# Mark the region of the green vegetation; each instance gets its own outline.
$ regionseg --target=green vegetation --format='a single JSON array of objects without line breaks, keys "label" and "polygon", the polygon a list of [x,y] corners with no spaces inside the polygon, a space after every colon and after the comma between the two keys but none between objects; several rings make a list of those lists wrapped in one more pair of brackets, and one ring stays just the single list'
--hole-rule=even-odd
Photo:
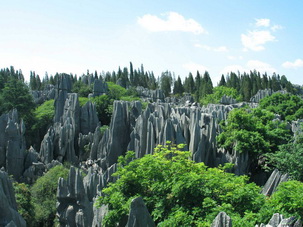
[{"label": "green vegetation", "polygon": [[272,95],[264,98],[260,101],[260,108],[268,110],[276,114],[280,115],[282,120],[293,121],[291,120],[296,120],[302,118],[303,118],[303,102],[302,98],[298,97],[298,96],[287,93],[288,94],[276,93]]},{"label": "green vegetation", "polygon": [[61,165],[58,165],[49,170],[45,175],[39,178],[31,188],[32,201],[34,208],[34,226],[52,226],[55,218],[56,210],[56,197],[58,180],[61,176],[66,179],[68,175],[68,169]]},{"label": "green vegetation", "polygon": [[266,156],[268,160],[268,164],[274,168],[276,168],[285,173],[287,173],[294,179],[299,181],[303,181],[303,145],[302,140],[297,141],[297,140],[293,141],[292,140],[288,143],[284,145],[279,146],[279,150],[274,153],[269,154]]},{"label": "green vegetation", "polygon": [[18,211],[20,214],[25,220],[27,224],[27,226],[31,226],[33,225],[34,209],[33,205],[31,201],[31,194],[29,186],[23,183],[14,182],[13,184],[14,188],[17,205]]},{"label": "green vegetation", "polygon": [[218,104],[222,97],[225,95],[237,100],[238,102],[242,100],[242,98],[238,93],[236,89],[230,87],[222,86],[218,86],[213,89],[213,93],[211,94],[206,95],[205,97],[200,99],[200,104],[202,105],[206,105],[211,103],[214,104]]},{"label": "green vegetation", "polygon": [[277,150],[278,145],[284,144],[290,139],[291,135],[290,130],[286,128],[286,123],[274,120],[275,117],[273,113],[259,108],[254,109],[244,108],[237,109],[233,109],[229,114],[226,121],[221,123],[223,131],[217,138],[218,146],[222,147],[230,151],[235,150],[239,152],[250,151],[248,152],[259,154],[271,152]]},{"label": "green vegetation", "polygon": [[247,183],[248,179],[246,176],[236,176],[230,173],[225,172],[223,168],[208,168],[202,163],[196,163],[190,160],[190,152],[179,151],[184,146],[180,145],[177,148],[173,146],[158,146],[153,155],[146,155],[140,159],[133,160],[134,152],[128,152],[126,156],[119,158],[119,169],[114,175],[118,177],[118,180],[110,185],[102,191],[103,196],[98,198],[97,205],[105,204],[109,205],[110,210],[104,221],[104,226],[115,226],[124,216],[128,214],[129,206],[132,199],[138,196],[142,196],[155,222],[160,226],[184,226],[184,224],[190,226],[209,226],[219,211],[225,211],[234,216],[243,217],[248,212],[257,212],[261,207],[264,202],[264,198],[259,192],[259,187],[252,183]]},{"label": "green vegetation", "polygon": [[92,94],[92,86],[87,85],[80,80],[73,83],[72,92],[74,93],[78,93],[80,97],[86,97],[86,99],[91,92]]},{"label": "green vegetation", "polygon": [[303,183],[293,181],[287,182],[278,187],[278,191],[268,198],[259,193],[261,189],[253,183],[248,183],[248,176],[238,176],[224,171],[231,167],[229,164],[223,167],[217,168],[209,168],[202,163],[196,163],[190,160],[190,152],[178,150],[183,148],[183,144],[175,147],[169,144],[166,146],[158,146],[155,150],[153,155],[146,155],[139,159],[134,159],[134,152],[129,152],[123,157],[119,158],[119,166],[118,171],[113,175],[118,177],[117,182],[112,183],[102,191],[102,196],[97,199],[97,206],[104,204],[109,205],[109,212],[104,220],[103,226],[116,226],[122,219],[128,215],[131,201],[138,196],[142,197],[157,226],[210,226],[216,215],[221,211],[225,211],[233,220],[233,226],[253,226],[257,223],[267,223],[274,212],[279,212],[289,217],[293,215],[297,217],[302,216],[303,203],[302,198]]}]

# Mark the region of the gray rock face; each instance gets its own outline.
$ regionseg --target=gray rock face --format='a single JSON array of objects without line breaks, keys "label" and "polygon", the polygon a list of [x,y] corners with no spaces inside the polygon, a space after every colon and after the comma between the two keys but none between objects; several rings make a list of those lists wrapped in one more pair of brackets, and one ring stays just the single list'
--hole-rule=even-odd
[{"label": "gray rock face", "polygon": [[[135,103],[131,103],[120,101],[114,101],[114,109],[112,118],[110,126],[108,130],[106,130],[101,140],[98,144],[97,152],[96,151],[96,145],[98,139],[102,134],[98,132],[94,139],[94,143],[92,146],[91,155],[91,159],[95,158],[96,154],[97,154],[97,159],[101,159],[101,166],[103,170],[107,169],[111,166],[116,163],[119,156],[124,154],[127,150],[127,146],[130,140],[130,134],[132,121],[134,113],[129,113],[138,111]],[[96,138],[96,143],[95,142]]]},{"label": "gray rock face", "polygon": [[237,103],[237,101],[231,97],[224,95],[219,102],[222,104],[227,105],[233,104]]},{"label": "gray rock face", "polygon": [[140,197],[133,199],[130,206],[130,211],[126,227],[154,227],[155,225],[146,207],[142,198],[143,197]]},{"label": "gray rock face", "polygon": [[45,89],[41,91],[35,91],[37,90],[31,91],[31,93],[32,95],[35,103],[37,104],[41,104],[46,101],[51,99],[55,99],[55,95],[56,93],[54,85],[49,84],[47,85],[46,85]]},{"label": "gray rock face", "polygon": [[94,203],[97,197],[101,191],[106,186],[108,182],[112,182],[115,180],[110,176],[116,169],[115,165],[113,166],[103,173],[101,173],[100,168],[96,165],[89,168],[87,175],[82,179],[80,170],[73,167],[71,167],[67,182],[61,177],[58,182],[57,199],[57,214],[61,226],[101,226],[102,220],[108,211],[108,206],[103,206],[99,208],[94,207]]},{"label": "gray rock face", "polygon": [[251,96],[250,102],[259,103],[261,99],[266,98],[264,97],[271,96],[274,92],[270,89],[267,89],[263,90],[259,90],[252,98]]},{"label": "gray rock face", "polygon": [[59,76],[59,80],[60,80],[57,86],[58,86],[57,89],[55,99],[55,113],[54,122],[59,122],[63,114],[64,110],[65,102],[67,98],[67,94],[71,91],[71,79],[69,75],[65,74]]},{"label": "gray rock face", "polygon": [[159,89],[153,90],[149,90],[149,89],[138,86],[136,89],[140,97],[148,101],[157,102],[164,102],[164,98],[165,98],[163,91]]},{"label": "gray rock face", "polygon": [[[261,224],[260,227],[302,227],[302,223],[300,219],[296,219],[295,217],[285,218],[280,214],[278,213],[274,213],[272,217],[267,225]],[[258,225],[255,226],[258,227]]]},{"label": "gray rock face", "polygon": [[73,167],[71,167],[67,182],[62,178],[59,179],[58,186],[57,194],[58,204],[57,209],[59,220],[61,226],[91,226],[93,212],[91,204],[86,195],[80,170]]},{"label": "gray rock face", "polygon": [[251,96],[250,102],[257,103],[259,103],[261,99],[266,98],[264,97],[270,96],[275,93],[280,93],[285,94],[288,92],[284,90],[280,90],[275,92],[274,91],[270,89],[266,89],[264,90],[259,90],[252,98]]},{"label": "gray rock face", "polygon": [[99,96],[104,94],[108,93],[108,86],[106,82],[101,80],[102,79],[98,79],[94,81],[93,93],[93,97]]},{"label": "gray rock face", "polygon": [[26,148],[24,135],[25,133],[25,127],[23,121],[19,121],[18,116],[17,110],[13,110],[6,114],[1,115],[0,120],[0,131],[1,129],[0,138],[0,167],[5,167],[9,175],[13,175],[16,180],[19,180],[24,170],[25,148]]},{"label": "gray rock face", "polygon": [[279,184],[288,180],[289,178],[288,174],[283,174],[276,169],[272,172],[272,173],[264,186],[262,190],[262,194],[269,196],[272,195],[273,192],[275,192]]},{"label": "gray rock face", "polygon": [[21,227],[26,226],[26,222],[25,221],[18,212],[17,210],[17,206],[14,192],[11,180],[9,178],[8,174],[5,172],[0,170],[0,222],[0,226],[16,226]]},{"label": "gray rock face", "polygon": [[220,212],[216,217],[213,222],[211,226],[212,227],[232,227],[232,221],[230,217],[224,212]]},{"label": "gray rock face", "polygon": [[60,162],[67,161],[71,163],[76,163],[78,160],[75,150],[75,145],[77,145],[78,136],[80,129],[80,109],[77,94],[69,94],[65,102],[64,109],[61,117],[59,122],[55,122],[53,126],[49,128],[47,133],[41,143],[40,151],[40,155],[41,159],[45,164],[50,163],[54,158]]},{"label": "gray rock face", "polygon": [[89,101],[81,108],[80,121],[80,129],[81,133],[86,135],[90,132],[94,132],[99,123],[99,121],[96,110],[95,105]]}]

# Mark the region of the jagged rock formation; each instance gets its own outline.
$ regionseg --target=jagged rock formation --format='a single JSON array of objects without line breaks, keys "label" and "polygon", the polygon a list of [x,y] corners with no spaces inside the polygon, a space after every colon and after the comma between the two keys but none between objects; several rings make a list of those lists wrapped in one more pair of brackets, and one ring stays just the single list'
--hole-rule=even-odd
[{"label": "jagged rock formation", "polygon": [[213,221],[211,227],[232,227],[232,221],[230,217],[224,212],[220,212]]},{"label": "jagged rock formation", "polygon": [[25,221],[18,212],[17,210],[17,206],[14,192],[11,180],[9,178],[8,174],[5,172],[0,170],[0,226],[16,226],[21,227],[26,226],[26,222]]},{"label": "jagged rock formation", "polygon": [[94,97],[106,94],[108,91],[108,86],[106,82],[104,80],[104,82],[100,79],[98,79],[94,81],[93,93],[92,96]]},{"label": "jagged rock formation", "polygon": [[275,212],[267,225],[262,224],[258,226],[257,224],[256,227],[302,227],[302,221],[299,219],[294,218],[296,217],[284,218],[282,214],[276,213]]},{"label": "jagged rock formation", "polygon": [[255,95],[251,97],[250,102],[255,103],[259,103],[261,99],[266,98],[264,97],[270,96],[275,93],[280,93],[285,94],[288,92],[284,90],[280,90],[275,92],[271,89],[266,89],[264,90],[259,90]]},{"label": "jagged rock formation", "polygon": [[153,90],[149,90],[149,89],[138,86],[136,89],[138,93],[139,97],[147,101],[156,102],[164,102],[165,95],[164,95],[163,91],[159,89]]},{"label": "jagged rock formation", "polygon": [[35,90],[31,91],[31,93],[33,97],[35,103],[37,104],[41,104],[46,101],[55,98],[55,93],[56,93],[54,85],[49,84],[43,89],[45,90],[39,91]]},{"label": "jagged rock formation", "polygon": [[142,198],[143,197],[140,197],[133,199],[130,206],[130,210],[128,220],[126,226],[127,227],[154,227],[155,225],[148,211]]},{"label": "jagged rock formation", "polygon": [[229,105],[237,103],[237,101],[231,97],[224,95],[223,96],[219,102],[220,104]]},{"label": "jagged rock formation", "polygon": [[[83,146],[83,141],[88,139],[83,139],[86,135],[93,132],[99,124],[99,122],[94,104],[89,101],[82,108],[79,106],[78,95],[74,93],[67,93],[68,89],[67,82],[68,80],[63,78],[61,88],[59,95],[55,101],[55,114],[54,125],[50,127],[41,143],[40,154],[41,159],[45,164],[49,163],[54,159],[55,159],[61,162],[66,161],[75,164],[79,161],[79,157],[82,156],[85,143]],[[80,138],[82,149],[79,155],[78,142],[78,138]],[[62,103],[64,99],[64,105],[62,110]]]},{"label": "jagged rock formation", "polygon": [[250,102],[257,103],[259,103],[261,99],[266,98],[264,97],[271,96],[274,92],[270,89],[266,89],[264,90],[259,90],[255,95],[251,97]]},{"label": "jagged rock formation", "polygon": [[81,171],[73,167],[70,168],[69,176],[67,182],[61,177],[58,182],[57,197],[57,214],[61,226],[101,226],[103,217],[105,216],[108,210],[107,206],[102,206],[101,208],[97,208],[93,206],[97,196],[100,195],[101,190],[108,184],[106,183],[115,181],[116,180],[110,176],[117,169],[115,164],[106,171],[102,173],[100,169],[97,165],[94,165],[89,168],[87,175],[82,179]]},{"label": "jagged rock formation", "polygon": [[24,169],[25,149],[26,149],[25,140],[24,133],[25,135],[25,126],[23,120],[19,121],[18,116],[17,110],[14,109],[7,114],[0,115],[0,166],[5,168],[9,175],[13,175],[16,180],[19,180],[23,173]]},{"label": "jagged rock formation", "polygon": [[288,174],[282,174],[281,172],[276,169],[272,172],[272,173],[264,186],[262,190],[262,194],[268,196],[272,195],[273,192],[275,192],[280,183],[284,182],[289,180],[289,178]]}]

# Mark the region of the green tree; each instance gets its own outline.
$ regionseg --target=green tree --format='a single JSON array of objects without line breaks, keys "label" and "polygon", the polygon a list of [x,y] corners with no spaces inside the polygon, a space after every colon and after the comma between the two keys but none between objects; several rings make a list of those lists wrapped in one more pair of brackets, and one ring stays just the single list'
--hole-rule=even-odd
[{"label": "green tree", "polygon": [[23,183],[14,182],[13,184],[15,193],[16,200],[17,204],[18,212],[25,220],[28,226],[32,226],[33,225],[34,209],[31,199],[31,194],[29,186]]},{"label": "green tree", "polygon": [[281,116],[281,119],[284,120],[290,121],[299,119],[303,118],[303,102],[302,98],[298,97],[298,96],[287,93],[288,94],[276,93],[274,94],[266,97],[261,100],[259,104],[261,108],[265,109]]},{"label": "green tree", "polygon": [[195,84],[192,73],[190,72],[188,76],[188,77],[185,78],[184,84],[184,88],[185,92],[192,94],[196,93],[195,92]]},{"label": "green tree", "polygon": [[254,109],[242,108],[239,109],[233,109],[229,114],[226,121],[222,123],[222,127],[223,131],[217,138],[218,146],[223,147],[229,151],[236,150],[240,152],[248,151],[256,154],[253,156],[257,157],[257,154],[260,154],[277,151],[278,146],[286,143],[290,139],[291,135],[290,130],[286,128],[286,123],[278,121],[274,121],[274,114],[266,110],[259,108]]},{"label": "green tree", "polygon": [[[265,209],[271,211],[271,213],[278,213],[282,214],[287,217],[295,216],[303,221],[303,183],[298,181],[292,180],[290,181],[284,182],[279,185],[276,192],[268,199],[265,206],[264,207]],[[262,209],[260,212],[264,212]]]},{"label": "green tree", "polygon": [[145,202],[148,209],[157,226],[209,226],[219,211],[224,211],[233,216],[243,217],[249,212],[256,213],[264,203],[264,196],[259,193],[260,188],[253,183],[248,183],[248,178],[245,176],[236,176],[233,174],[225,172],[223,168],[208,168],[202,163],[196,163],[190,160],[190,152],[180,151],[183,147],[182,145],[176,147],[169,144],[166,146],[158,146],[155,150],[153,155],[146,155],[142,158],[133,160],[134,152],[128,152],[125,157],[120,157],[118,171],[113,175],[117,177],[117,181],[111,184],[102,191],[102,196],[97,199],[97,205],[105,204],[109,205],[109,212],[104,220],[104,226],[116,226],[128,213],[131,200],[136,197],[141,196]]},{"label": "green tree", "polygon": [[165,72],[163,72],[161,76],[161,82],[160,87],[162,91],[163,91],[165,96],[169,96],[171,92],[172,78],[171,73],[167,71]]},{"label": "green tree", "polygon": [[284,145],[279,146],[279,150],[274,153],[271,153],[266,156],[268,160],[269,165],[273,167],[271,168],[276,168],[285,173],[288,173],[294,180],[303,181],[303,147],[302,138],[299,142],[291,140],[290,142]]},{"label": "green tree", "polygon": [[33,98],[29,92],[29,90],[27,86],[22,81],[15,79],[10,79],[5,85],[5,86],[2,90],[0,98],[0,102],[1,104],[0,109],[0,113],[8,112],[14,108],[18,110],[18,113],[21,118],[25,118],[25,121],[27,117],[28,119],[32,114],[32,110],[34,109],[35,105],[33,101]]},{"label": "green tree", "polygon": [[222,97],[225,95],[235,99],[240,102],[242,98],[241,97],[238,93],[236,89],[228,87],[222,86],[218,86],[213,89],[213,94],[209,94],[204,98],[200,99],[200,104],[202,105],[206,105],[211,103],[216,104],[218,104]]},{"label": "green tree", "polygon": [[174,83],[173,94],[175,95],[179,94],[177,95],[182,95],[184,91],[184,90],[180,76],[178,76],[178,78]]},{"label": "green tree", "polygon": [[56,212],[56,196],[58,183],[58,179],[61,177],[67,180],[68,173],[68,169],[61,165],[57,165],[49,170],[45,175],[39,178],[31,188],[32,201],[34,206],[34,211],[35,217],[34,215],[35,222],[33,226],[53,226],[54,221]]}]

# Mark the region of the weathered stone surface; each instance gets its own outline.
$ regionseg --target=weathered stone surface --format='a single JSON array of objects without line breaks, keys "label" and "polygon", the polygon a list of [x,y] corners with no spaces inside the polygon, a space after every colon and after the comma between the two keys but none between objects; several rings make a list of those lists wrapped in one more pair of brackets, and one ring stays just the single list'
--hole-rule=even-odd
[{"label": "weathered stone surface", "polygon": [[64,74],[63,74],[59,76],[59,83],[57,88],[55,99],[55,113],[54,122],[59,122],[64,112],[65,101],[66,101],[68,95],[67,95],[71,90],[71,79],[70,75]]},{"label": "weathered stone surface", "polygon": [[146,207],[142,198],[143,197],[139,197],[134,199],[133,199],[130,206],[130,211],[126,227],[143,227],[141,226],[147,227],[151,227],[155,226],[155,224],[152,219]]},{"label": "weathered stone surface", "polygon": [[98,151],[97,158],[101,160],[101,167],[105,170],[115,163],[117,162],[118,157],[126,152],[128,144],[130,140],[130,118],[129,107],[130,103],[121,101],[115,101],[113,107],[114,109],[112,119],[110,124],[110,128],[105,132],[98,146]]},{"label": "weathered stone surface", "polygon": [[91,226],[92,221],[93,217],[93,211],[91,202],[89,201],[85,192],[80,170],[71,166],[67,182],[62,178],[59,179],[57,193],[57,198],[59,202],[57,205],[57,209],[60,225],[67,226]]},{"label": "weathered stone surface", "polygon": [[5,172],[0,170],[0,226],[15,226],[13,225],[20,227],[26,226],[26,222],[25,221],[17,211],[17,206],[14,192],[11,180],[9,178],[8,174]]},{"label": "weathered stone surface", "polygon": [[224,95],[223,96],[219,102],[220,103],[226,105],[234,104],[238,102],[237,101],[231,97]]},{"label": "weathered stone surface", "polygon": [[220,212],[216,217],[213,222],[211,226],[212,227],[232,227],[232,221],[230,217],[224,212]]},{"label": "weathered stone surface", "polygon": [[93,97],[99,96],[108,93],[108,86],[106,82],[101,80],[102,79],[98,79],[94,81],[93,93]]},{"label": "weathered stone surface", "polygon": [[269,196],[276,190],[279,184],[288,180],[289,178],[288,174],[283,174],[279,171],[276,168],[272,173],[264,186],[262,190],[262,194]]},{"label": "weathered stone surface", "polygon": [[55,159],[61,162],[66,161],[74,164],[78,162],[75,145],[77,145],[78,137],[80,129],[80,109],[78,99],[78,95],[74,93],[69,93],[65,102],[64,109],[61,118],[60,116],[60,121],[54,123],[53,127],[50,127],[42,142],[41,141],[40,154],[41,160],[46,164],[51,162],[54,158]]},{"label": "weathered stone surface", "polygon": [[99,123],[99,121],[96,110],[95,106],[92,102],[88,101],[81,109],[80,118],[80,131],[81,133],[86,135],[90,132],[94,132]]},{"label": "weathered stone surface", "polygon": [[[276,213],[271,217],[271,218],[268,224],[266,225],[263,224],[259,225],[261,227],[302,227],[302,223],[300,219],[298,219],[295,217],[284,218],[282,214]],[[256,227],[258,227],[259,226],[257,224]]]},{"label": "weathered stone surface", "polygon": [[270,89],[267,89],[263,90],[259,90],[252,98],[251,96],[250,102],[259,103],[261,99],[266,98],[264,97],[271,96],[274,92]]},{"label": "weathered stone surface", "polygon": [[26,147],[24,135],[25,133],[25,127],[23,121],[19,121],[18,116],[17,110],[14,109],[7,114],[3,114],[0,118],[0,167],[4,167],[10,175],[13,175],[16,180],[19,180],[24,170],[25,149]]},{"label": "weathered stone surface", "polygon": [[164,102],[164,98],[165,98],[163,91],[159,89],[154,90],[150,90],[146,88],[140,87],[138,86],[136,89],[140,97],[148,101],[157,102]]},{"label": "weathered stone surface", "polygon": [[33,97],[35,103],[37,104],[41,104],[46,101],[52,99],[54,99],[56,93],[54,85],[49,84],[44,88],[45,89],[41,91],[37,91],[35,90],[31,91],[31,93]]}]

